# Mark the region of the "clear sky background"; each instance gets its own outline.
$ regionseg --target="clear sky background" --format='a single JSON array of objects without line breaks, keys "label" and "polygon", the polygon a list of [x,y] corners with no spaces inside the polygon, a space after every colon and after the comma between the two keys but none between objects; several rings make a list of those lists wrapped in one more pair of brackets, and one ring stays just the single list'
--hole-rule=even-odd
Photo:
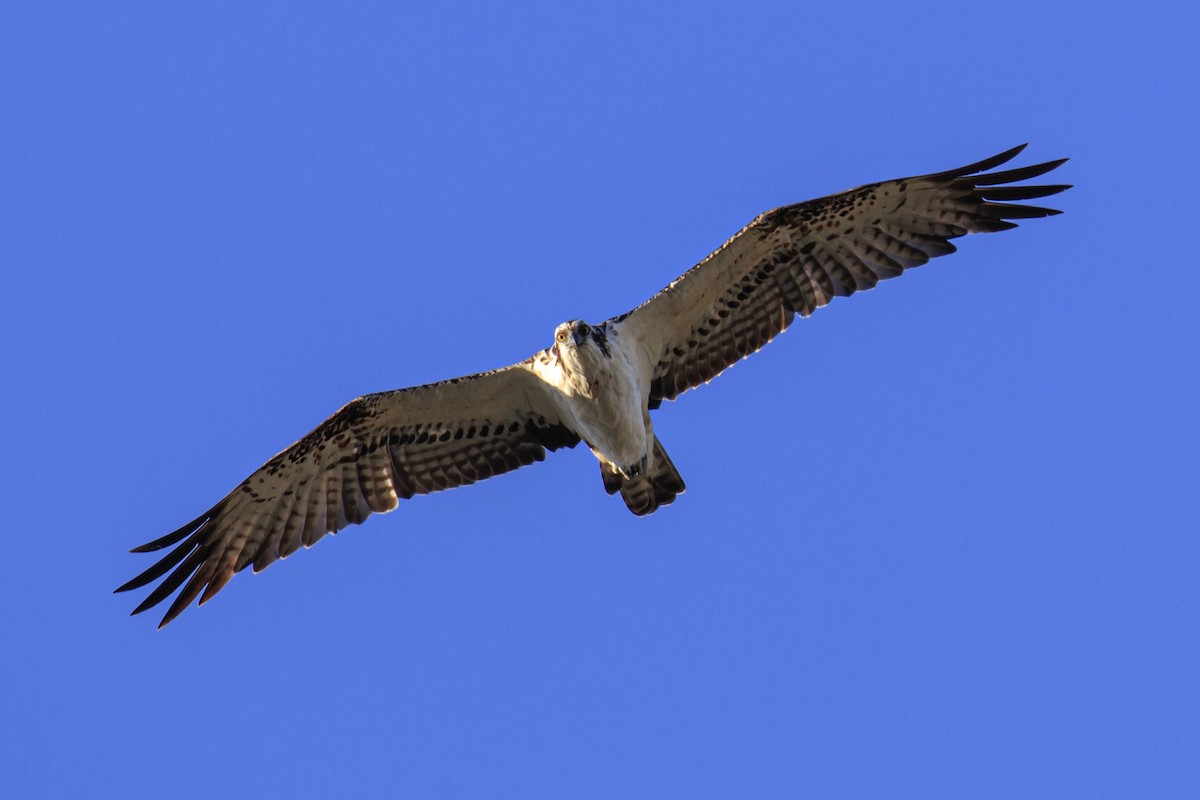
[{"label": "clear sky background", "polygon": [[[1197,485],[1197,12],[1184,4],[1022,3],[541,4],[141,3],[6,5],[0,13],[0,403],[4,421],[0,795],[7,797],[882,797],[1180,796],[1200,783]],[[110,593],[154,559],[125,552],[194,518],[268,458],[354,396],[508,364],[548,345],[557,322],[625,312],[699,260],[760,211],[872,181],[955,167],[1031,140],[1020,164],[1071,156],[1053,178],[1078,187],[1052,200],[1066,214],[960,242],[960,252],[801,321],[762,353],[656,413],[656,428],[690,487],[675,505],[640,520],[603,492],[594,458],[583,447],[488,483],[411,501],[256,575],[240,574],[215,601],[155,633],[159,613],[126,617],[141,596]]]}]

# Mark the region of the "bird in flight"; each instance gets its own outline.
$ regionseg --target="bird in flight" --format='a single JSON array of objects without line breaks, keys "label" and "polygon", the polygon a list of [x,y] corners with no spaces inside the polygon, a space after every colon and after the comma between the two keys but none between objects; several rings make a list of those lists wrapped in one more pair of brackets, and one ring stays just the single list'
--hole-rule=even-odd
[{"label": "bird in flight", "polygon": [[1010,185],[1048,173],[1067,159],[991,172],[1021,153],[1023,145],[976,163],[943,172],[881,182],[764,212],[689,271],[635,309],[595,325],[576,319],[557,326],[552,344],[522,362],[495,370],[426,385],[358,397],[257,470],[211,508],[179,529],[133,550],[136,554],[174,547],[159,561],[115,591],[130,591],[165,577],[132,613],[145,612],[181,588],[158,627],[168,624],[197,597],[202,606],[248,565],[256,572],[329,534],[396,507],[402,499],[472,483],[545,459],[546,452],[585,443],[597,459],[605,491],[620,495],[633,514],[648,515],[684,491],[685,483],[654,432],[650,412],[760,349],[790,325],[796,314],[806,317],[838,296],[848,296],[957,249],[949,240],[968,234],[1016,228],[1013,220],[1051,216],[1058,210],[1013,202],[1045,197],[1069,189],[1068,185]]}]

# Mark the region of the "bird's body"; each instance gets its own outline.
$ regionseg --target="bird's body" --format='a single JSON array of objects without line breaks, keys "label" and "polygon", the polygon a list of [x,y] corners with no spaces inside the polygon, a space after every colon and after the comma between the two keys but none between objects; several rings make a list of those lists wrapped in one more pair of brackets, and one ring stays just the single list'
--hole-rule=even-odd
[{"label": "bird's body", "polygon": [[534,371],[554,389],[565,421],[577,432],[599,461],[630,477],[642,470],[653,434],[648,412],[650,378],[640,366],[636,341],[622,334],[619,323],[594,326],[577,320],[561,324],[556,330],[556,340],[544,359],[534,357]]},{"label": "bird's body", "polygon": [[797,315],[807,316],[837,296],[847,296],[956,249],[948,240],[970,233],[1000,231],[1016,226],[1008,220],[1049,216],[1056,210],[1007,202],[1048,196],[1069,186],[1001,186],[1043,174],[1062,164],[1062,160],[999,172],[985,172],[1013,158],[1023,147],[956,170],[873,184],[763,213],[704,260],[636,309],[593,326],[577,319],[557,327],[552,345],[522,362],[491,372],[357,398],[260,468],[203,515],[168,535],[135,549],[140,553],[175,546],[168,555],[117,591],[134,589],[166,576],[134,613],[157,604],[182,586],[160,625],[165,625],[198,597],[204,604],[238,572],[251,564],[255,571],[374,513],[388,511],[411,496],[467,484],[544,459],[547,451],[585,442],[598,460],[605,490],[620,494],[631,512],[644,516],[673,501],[685,484],[653,430],[650,412],[690,388],[705,383],[785,330]]}]

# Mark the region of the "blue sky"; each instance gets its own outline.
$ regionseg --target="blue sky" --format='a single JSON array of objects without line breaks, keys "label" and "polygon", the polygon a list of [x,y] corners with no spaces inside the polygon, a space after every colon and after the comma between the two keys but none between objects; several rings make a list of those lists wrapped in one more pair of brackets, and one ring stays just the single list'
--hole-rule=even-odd
[{"label": "blue sky", "polygon": [[[496,6],[287,3],[11,5],[0,12],[0,226],[7,530],[0,579],[7,656],[0,660],[3,796],[398,796],[427,797],[1168,796],[1196,788],[1198,615],[1195,253],[1196,11],[1115,4],[500,4]],[[623,313],[700,259],[761,210],[874,181],[965,164],[1030,140],[1023,164],[1065,156],[1063,216],[960,242],[960,253],[821,311],[715,382],[659,410],[655,427],[690,487],[675,505],[640,520],[603,492],[593,458],[582,448],[485,484],[413,500],[258,575],[240,574],[215,601],[155,633],[156,615],[126,617],[139,598],[110,592],[152,561],[125,551],[189,520],[351,397],[512,363],[547,345],[558,321]]]}]

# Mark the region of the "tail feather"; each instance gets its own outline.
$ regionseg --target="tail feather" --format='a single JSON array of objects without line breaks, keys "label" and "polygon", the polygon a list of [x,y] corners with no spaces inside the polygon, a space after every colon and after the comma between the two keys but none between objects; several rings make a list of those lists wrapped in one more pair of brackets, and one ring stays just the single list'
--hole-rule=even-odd
[{"label": "tail feather", "polygon": [[630,511],[639,516],[650,514],[661,506],[671,504],[677,495],[685,491],[685,483],[659,441],[655,436],[653,448],[653,464],[648,471],[633,478],[627,478],[610,465],[601,462],[601,474],[606,491],[611,495],[619,491]]}]

